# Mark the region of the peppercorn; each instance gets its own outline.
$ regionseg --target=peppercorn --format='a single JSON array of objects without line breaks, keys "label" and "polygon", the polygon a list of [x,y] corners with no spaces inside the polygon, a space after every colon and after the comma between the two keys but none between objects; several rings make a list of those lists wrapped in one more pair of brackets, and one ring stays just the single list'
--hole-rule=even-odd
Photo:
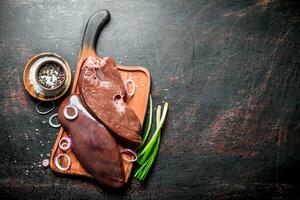
[{"label": "peppercorn", "polygon": [[55,63],[47,63],[43,66],[42,66],[38,73],[38,80],[42,86],[47,87],[45,88],[51,89],[56,87],[61,84],[65,79],[65,75],[63,70],[61,66]]}]

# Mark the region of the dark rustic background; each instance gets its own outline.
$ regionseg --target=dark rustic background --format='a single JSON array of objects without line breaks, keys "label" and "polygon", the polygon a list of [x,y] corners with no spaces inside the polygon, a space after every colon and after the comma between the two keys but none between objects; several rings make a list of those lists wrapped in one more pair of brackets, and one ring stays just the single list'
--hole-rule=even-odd
[{"label": "dark rustic background", "polygon": [[[157,0],[153,1],[95,0],[89,1],[63,0],[48,1],[32,0],[0,0],[0,102],[1,106],[0,121],[0,199],[16,198],[37,199],[212,199],[270,198],[275,199],[299,199],[300,136],[300,27],[299,0],[177,0],[173,1]],[[104,191],[96,183],[83,179],[56,176],[51,170],[40,167],[40,161],[48,157],[58,130],[50,127],[47,122],[50,115],[41,116],[34,111],[35,102],[26,92],[22,82],[22,73],[24,65],[31,56],[46,51],[56,52],[66,58],[74,71],[81,43],[82,33],[88,17],[95,11],[103,8],[109,9],[112,17],[100,36],[97,49],[102,56],[112,56],[120,63],[127,65],[139,65],[147,67],[152,75],[152,93],[156,105],[168,100],[171,106],[163,134],[161,147],[157,161],[149,179],[144,186],[133,179],[126,192],[116,194]]]}]

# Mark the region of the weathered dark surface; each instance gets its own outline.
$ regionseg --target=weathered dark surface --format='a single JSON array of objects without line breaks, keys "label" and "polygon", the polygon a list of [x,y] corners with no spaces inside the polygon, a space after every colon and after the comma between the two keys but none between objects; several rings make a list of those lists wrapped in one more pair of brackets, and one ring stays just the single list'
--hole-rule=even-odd
[{"label": "weathered dark surface", "polygon": [[[226,199],[255,198],[296,199],[299,194],[300,142],[300,53],[299,49],[300,27],[299,1],[270,0],[228,1],[223,0],[165,1],[101,1],[95,0],[87,2],[77,1],[28,1],[9,0],[0,2],[0,102],[1,106],[0,123],[0,188],[1,198],[52,199],[149,199]],[[162,144],[156,164],[147,183],[143,187],[134,179],[125,194],[113,194],[103,191],[93,182],[80,179],[57,176],[50,171],[34,165],[46,157],[53,145],[57,130],[51,128],[46,122],[50,115],[40,116],[34,110],[35,101],[26,93],[22,84],[22,73],[24,64],[32,55],[46,51],[57,52],[68,60],[73,70],[81,43],[82,32],[88,18],[93,12],[102,8],[109,9],[112,17],[110,22],[101,34],[98,44],[98,50],[102,56],[111,56],[126,65],[140,65],[148,68],[153,78],[152,92],[156,105],[167,99],[171,106],[162,140]]]}]

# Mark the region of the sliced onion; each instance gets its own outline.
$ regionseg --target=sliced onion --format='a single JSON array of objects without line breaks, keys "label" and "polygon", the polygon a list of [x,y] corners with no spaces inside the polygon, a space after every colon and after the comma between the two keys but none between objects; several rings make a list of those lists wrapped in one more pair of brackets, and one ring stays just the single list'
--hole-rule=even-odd
[{"label": "sliced onion", "polygon": [[68,137],[62,137],[59,142],[59,146],[61,150],[65,151],[69,149],[71,146],[71,139]]},{"label": "sliced onion", "polygon": [[[69,120],[73,120],[77,118],[78,114],[78,110],[75,106],[71,105],[68,105],[64,108],[63,113],[65,118]],[[71,109],[74,110],[74,115],[69,115],[67,111],[67,109]]]},{"label": "sliced onion", "polygon": [[53,124],[52,121],[53,118],[58,116],[57,112],[55,115],[54,113],[51,117],[50,115],[49,122],[50,126],[54,128],[58,128],[62,125],[58,123],[59,124]]},{"label": "sliced onion", "polygon": [[[55,166],[59,169],[63,171],[65,171],[69,169],[71,165],[71,161],[70,157],[66,154],[60,154],[56,156],[55,159]],[[66,167],[61,166],[59,162],[59,160],[61,157],[65,157],[67,159],[67,163],[68,162]]]},{"label": "sliced onion", "polygon": [[[136,86],[133,80],[131,79],[129,79],[125,81],[125,88],[128,96],[131,97],[135,94],[136,88]],[[133,84],[132,85],[132,89],[131,93],[129,93],[128,86],[129,83]]]},{"label": "sliced onion", "polygon": [[51,100],[52,106],[49,110],[45,111],[41,111],[38,109],[38,105],[39,105],[44,101],[39,101],[41,102],[38,102],[35,106],[36,111],[40,114],[43,115],[50,113],[51,111],[55,109],[55,103],[52,101]]},{"label": "sliced onion", "polygon": [[45,159],[42,161],[42,165],[44,168],[48,168],[50,164],[50,163],[49,159]]},{"label": "sliced onion", "polygon": [[134,157],[134,159],[130,160],[126,158],[122,158],[125,160],[132,163],[133,161],[134,163],[137,159],[137,155],[133,150],[126,148],[128,149],[124,149],[120,151],[121,155],[123,153],[129,153],[133,155]]}]

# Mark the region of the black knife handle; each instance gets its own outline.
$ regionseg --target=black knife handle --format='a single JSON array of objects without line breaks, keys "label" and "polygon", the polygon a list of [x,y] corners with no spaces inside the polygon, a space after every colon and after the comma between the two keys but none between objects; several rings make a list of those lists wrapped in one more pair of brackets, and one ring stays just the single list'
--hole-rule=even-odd
[{"label": "black knife handle", "polygon": [[101,31],[106,24],[109,20],[110,18],[110,14],[108,10],[104,9],[96,12],[90,17],[85,28],[83,37],[81,50],[84,51],[88,51],[84,53],[90,54],[87,52],[91,51],[91,53],[93,53],[97,54],[96,51],[96,47],[98,39],[98,37]]}]

